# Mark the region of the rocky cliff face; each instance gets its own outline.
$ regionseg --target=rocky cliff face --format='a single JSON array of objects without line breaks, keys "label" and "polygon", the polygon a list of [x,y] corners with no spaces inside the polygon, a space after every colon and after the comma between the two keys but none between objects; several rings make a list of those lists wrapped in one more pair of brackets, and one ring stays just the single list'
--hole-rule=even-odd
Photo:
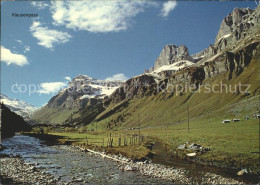
[{"label": "rocky cliff face", "polygon": [[218,54],[227,50],[231,50],[235,48],[236,47],[238,42],[245,39],[246,40],[251,37],[254,37],[259,34],[260,26],[260,8],[259,6],[254,10],[252,10],[248,8],[235,8],[232,13],[225,17],[220,26],[220,28],[216,37],[215,42],[215,43],[197,54],[193,55],[197,60],[200,64],[204,63],[206,60]]},{"label": "rocky cliff face", "polygon": [[242,35],[241,34],[241,33],[247,30],[255,24],[256,24],[259,18],[259,17],[254,16],[255,11],[248,8],[235,8],[232,13],[225,17],[220,26],[220,29],[216,37],[215,42],[215,43],[219,42],[222,38],[226,38],[230,36],[234,32],[236,32],[235,36],[236,36],[238,40]]},{"label": "rocky cliff face", "polygon": [[175,45],[166,45],[163,49],[159,56],[156,60],[154,67],[154,70],[156,70],[165,65],[169,65],[179,61],[182,60],[194,61],[193,60],[189,55],[188,48],[184,45],[182,45],[178,47]]},{"label": "rocky cliff face", "polygon": [[159,81],[160,79],[159,77],[153,76],[149,74],[143,74],[145,75],[140,75],[132,78],[128,80],[111,95],[110,98],[112,101],[113,102],[117,102],[121,101],[125,99],[130,99],[135,97],[138,96],[140,97],[145,95],[145,94],[149,88],[150,85],[155,83]]},{"label": "rocky cliff face", "polygon": [[[203,64],[209,60],[213,57],[226,51],[227,50],[231,50],[235,48],[237,43],[238,42],[249,37],[254,37],[254,35],[258,34],[260,29],[260,7],[258,7],[254,10],[247,8],[235,8],[232,13],[225,17],[221,24],[217,35],[214,44],[212,44],[207,48],[196,54],[190,56],[187,47],[183,45],[179,47],[172,45],[166,45],[163,49],[160,55],[157,59],[155,63],[154,68],[152,68],[148,71],[151,73],[157,70],[163,66],[167,66],[179,61],[183,60],[190,61],[199,65]],[[164,78],[169,77],[174,74],[177,70],[164,70],[157,73]]]},{"label": "rocky cliff face", "polygon": [[147,74],[141,75],[128,80],[122,87],[117,89],[110,97],[110,102],[118,103],[119,102],[126,99],[131,99],[137,97],[139,98],[144,96],[148,96],[155,95],[161,92],[172,94],[179,91],[178,85],[186,86],[194,90],[194,91],[198,89],[199,85],[203,84],[206,79],[211,78],[220,74],[227,74],[227,81],[238,76],[244,71],[253,59],[258,59],[260,63],[260,37],[258,40],[253,42],[246,45],[242,48],[238,48],[233,51],[227,51],[215,56],[215,57],[201,65],[197,65],[182,69],[166,78],[158,78],[158,76]]}]

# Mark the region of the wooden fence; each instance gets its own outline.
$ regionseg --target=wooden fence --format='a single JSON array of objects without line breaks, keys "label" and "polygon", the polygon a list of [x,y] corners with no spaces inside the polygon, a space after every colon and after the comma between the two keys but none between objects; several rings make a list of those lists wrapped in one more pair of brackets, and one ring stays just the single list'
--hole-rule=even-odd
[{"label": "wooden fence", "polygon": [[144,142],[144,136],[132,135],[134,136],[125,137],[121,137],[121,135],[109,134],[107,138],[86,137],[86,141],[85,144],[88,145],[100,145],[106,147],[126,146],[131,145],[129,146],[139,145]]}]

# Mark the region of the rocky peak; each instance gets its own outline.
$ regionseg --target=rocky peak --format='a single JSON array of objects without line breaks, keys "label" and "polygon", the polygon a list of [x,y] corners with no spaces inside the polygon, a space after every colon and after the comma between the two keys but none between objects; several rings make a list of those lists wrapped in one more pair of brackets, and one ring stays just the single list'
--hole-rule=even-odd
[{"label": "rocky peak", "polygon": [[203,64],[208,61],[215,58],[215,56],[220,54],[228,50],[234,50],[240,42],[243,46],[243,40],[253,40],[256,35],[259,35],[260,31],[260,5],[256,9],[252,10],[248,8],[235,8],[230,14],[226,16],[222,22],[214,43],[204,50],[196,54],[192,55],[197,65]]},{"label": "rocky peak", "polygon": [[253,19],[254,18],[250,19],[250,17],[253,13],[255,11],[248,8],[235,8],[232,13],[225,17],[220,26],[220,29],[216,37],[215,42],[216,44],[222,38],[229,37],[234,31],[238,29],[239,32],[242,32],[244,28],[248,27],[250,25],[244,26],[240,24],[249,24],[251,23],[247,21],[252,21]]},{"label": "rocky peak", "polygon": [[168,65],[172,64],[181,60],[185,60],[192,61],[194,60],[190,57],[188,50],[188,48],[184,45],[179,46],[179,47],[175,45],[169,44],[164,47],[161,53],[158,58],[157,58],[154,66],[154,70],[159,69],[161,66]]}]

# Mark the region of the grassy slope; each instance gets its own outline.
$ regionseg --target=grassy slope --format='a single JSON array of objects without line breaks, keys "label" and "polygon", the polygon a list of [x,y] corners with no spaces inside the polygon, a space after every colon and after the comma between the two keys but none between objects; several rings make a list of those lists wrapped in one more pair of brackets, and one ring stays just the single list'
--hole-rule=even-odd
[{"label": "grassy slope", "polygon": [[48,108],[44,108],[39,111],[34,113],[32,119],[37,121],[37,123],[46,123],[61,124],[66,120],[67,120],[69,116],[73,113],[74,110],[72,109],[58,109]]}]

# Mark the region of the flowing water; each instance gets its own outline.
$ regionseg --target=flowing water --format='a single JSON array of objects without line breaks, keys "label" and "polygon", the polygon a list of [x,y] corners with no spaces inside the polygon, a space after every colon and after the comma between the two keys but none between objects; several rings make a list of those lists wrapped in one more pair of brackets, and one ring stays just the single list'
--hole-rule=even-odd
[{"label": "flowing water", "polygon": [[172,182],[164,180],[144,176],[137,171],[131,171],[125,172],[121,171],[118,167],[119,164],[113,161],[88,153],[79,152],[71,148],[73,147],[63,145],[49,146],[45,144],[40,140],[33,137],[21,135],[15,135],[17,136],[3,140],[2,144],[7,148],[0,153],[5,154],[12,156],[16,156],[18,155],[22,158],[28,163],[36,163],[38,168],[42,168],[43,171],[48,172],[52,174],[57,178],[59,178],[64,181],[69,182],[73,181],[73,179],[80,179],[88,183],[94,184],[99,183],[108,184],[167,184]]}]

